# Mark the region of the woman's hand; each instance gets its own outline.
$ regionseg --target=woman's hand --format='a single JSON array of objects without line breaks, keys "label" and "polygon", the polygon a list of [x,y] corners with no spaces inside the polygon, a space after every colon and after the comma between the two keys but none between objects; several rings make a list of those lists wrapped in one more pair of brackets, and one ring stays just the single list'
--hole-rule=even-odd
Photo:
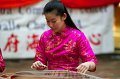
[{"label": "woman's hand", "polygon": [[91,71],[95,69],[95,63],[93,62],[86,62],[81,64],[76,68],[78,72],[83,73],[85,74],[89,69]]},{"label": "woman's hand", "polygon": [[40,70],[44,70],[47,66],[40,62],[41,61],[37,61],[33,63],[31,67],[33,69]]}]

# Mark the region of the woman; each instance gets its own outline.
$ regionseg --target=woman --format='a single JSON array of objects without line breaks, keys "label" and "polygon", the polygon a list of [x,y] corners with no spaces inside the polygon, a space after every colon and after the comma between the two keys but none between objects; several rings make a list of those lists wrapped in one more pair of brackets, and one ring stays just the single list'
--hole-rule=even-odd
[{"label": "woman", "polygon": [[[88,71],[95,71],[96,69],[96,61],[97,61],[93,51],[90,45],[83,32],[82,32],[78,29],[77,29],[75,25],[71,19],[66,9],[63,4],[57,1],[51,1],[47,3],[44,8],[43,13],[45,16],[47,23],[47,24],[51,29],[47,31],[42,34],[38,45],[36,49],[35,61],[32,65],[31,68],[38,70],[44,70],[47,66],[48,68],[48,70],[64,70],[77,71],[81,73],[85,73]],[[81,65],[80,63],[80,58],[82,61]]]}]

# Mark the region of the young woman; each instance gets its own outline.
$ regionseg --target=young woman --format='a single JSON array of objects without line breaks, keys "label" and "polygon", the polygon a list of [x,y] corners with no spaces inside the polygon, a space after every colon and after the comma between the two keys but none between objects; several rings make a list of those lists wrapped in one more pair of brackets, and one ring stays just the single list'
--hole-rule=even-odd
[{"label": "young woman", "polygon": [[[96,61],[97,61],[93,51],[90,45],[83,32],[82,32],[78,29],[77,28],[71,19],[66,9],[63,4],[57,1],[51,1],[47,3],[44,8],[43,13],[44,14],[48,25],[51,29],[47,31],[42,34],[38,45],[36,49],[35,61],[32,65],[31,68],[38,70],[44,70],[47,66],[48,68],[48,70],[64,70],[77,71],[81,73],[86,73],[86,71],[95,71],[96,67]],[[82,61],[81,65],[80,63],[80,58]]]},{"label": "young woman", "polygon": [[5,64],[2,56],[2,52],[0,48],[0,73],[4,71],[5,68]]}]

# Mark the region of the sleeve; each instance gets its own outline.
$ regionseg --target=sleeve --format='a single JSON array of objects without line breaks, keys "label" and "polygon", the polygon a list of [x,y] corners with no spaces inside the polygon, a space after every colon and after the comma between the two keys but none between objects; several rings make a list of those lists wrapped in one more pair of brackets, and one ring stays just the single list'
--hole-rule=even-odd
[{"label": "sleeve", "polygon": [[44,34],[42,34],[40,38],[39,42],[36,48],[35,61],[39,61],[46,65],[47,65],[47,59],[45,55],[45,49],[44,38]]},{"label": "sleeve", "polygon": [[5,64],[2,56],[2,52],[0,48],[0,72],[3,72],[5,68]]},{"label": "sleeve", "polygon": [[84,34],[84,33],[81,32],[81,34],[78,40],[78,41],[79,55],[82,61],[83,62],[87,62],[91,61],[95,63],[96,65],[97,61],[96,57],[87,39]]}]

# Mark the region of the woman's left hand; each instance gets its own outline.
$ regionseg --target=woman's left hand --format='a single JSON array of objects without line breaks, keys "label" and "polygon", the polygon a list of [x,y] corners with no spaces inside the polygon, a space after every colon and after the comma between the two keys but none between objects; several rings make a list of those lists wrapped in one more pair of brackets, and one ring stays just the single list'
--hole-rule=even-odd
[{"label": "woman's left hand", "polygon": [[85,73],[89,70],[90,66],[90,63],[88,62],[86,62],[81,64],[76,68],[78,72],[86,74]]}]

